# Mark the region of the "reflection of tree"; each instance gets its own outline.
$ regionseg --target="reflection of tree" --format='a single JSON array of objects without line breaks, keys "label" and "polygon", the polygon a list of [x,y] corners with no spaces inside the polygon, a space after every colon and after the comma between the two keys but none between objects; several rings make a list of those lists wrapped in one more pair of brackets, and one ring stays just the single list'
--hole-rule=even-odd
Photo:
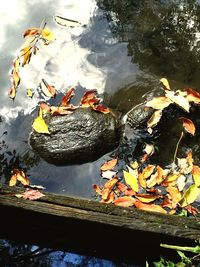
[{"label": "reflection of tree", "polygon": [[179,80],[186,83],[191,82],[196,83],[199,79],[199,68],[200,50],[199,46],[200,36],[200,7],[195,0],[179,0],[173,1],[151,0],[135,1],[129,0],[120,1],[116,0],[98,0],[98,4],[106,13],[109,20],[114,22],[110,23],[113,33],[122,41],[128,42],[128,50],[134,62],[138,62],[142,69],[148,69],[158,75],[166,75],[172,79]]}]

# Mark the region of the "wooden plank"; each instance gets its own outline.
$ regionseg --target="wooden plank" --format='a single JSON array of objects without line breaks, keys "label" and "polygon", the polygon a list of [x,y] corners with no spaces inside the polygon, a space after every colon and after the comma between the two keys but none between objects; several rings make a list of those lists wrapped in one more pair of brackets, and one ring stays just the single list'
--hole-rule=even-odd
[{"label": "wooden plank", "polygon": [[[181,243],[184,239],[184,244],[190,244],[195,240],[200,239],[200,229],[199,218],[188,218],[177,216],[143,211],[132,208],[122,208],[109,204],[103,204],[93,200],[58,195],[50,193],[45,193],[46,195],[37,201],[33,201],[15,198],[15,194],[23,191],[25,189],[13,187],[3,186],[0,190],[0,205],[1,223],[0,236],[7,237],[15,237],[20,238],[19,231],[23,240],[31,241],[39,239],[41,244],[48,246],[60,247],[65,245],[66,240],[69,247],[73,250],[93,251],[99,249],[104,253],[108,253],[110,245],[115,249],[115,253],[120,248],[116,245],[126,243],[126,248],[130,247],[131,240],[137,240],[137,249],[141,248],[143,250],[156,243],[173,240],[176,237],[176,243]],[[128,254],[124,247],[120,249],[121,253]]]}]

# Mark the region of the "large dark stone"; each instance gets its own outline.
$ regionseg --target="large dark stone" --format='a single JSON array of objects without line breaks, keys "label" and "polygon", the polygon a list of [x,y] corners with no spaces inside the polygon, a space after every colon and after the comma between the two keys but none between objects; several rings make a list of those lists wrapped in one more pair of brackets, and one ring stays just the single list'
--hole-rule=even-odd
[{"label": "large dark stone", "polygon": [[33,131],[30,136],[30,143],[33,149],[37,151],[39,155],[47,161],[56,165],[79,164],[96,160],[101,156],[111,151],[118,146],[120,138],[120,126],[118,121],[112,113],[106,114],[96,112],[88,108],[78,108],[71,115],[57,116],[49,116],[45,118],[47,124],[49,128],[50,134],[41,134]]}]

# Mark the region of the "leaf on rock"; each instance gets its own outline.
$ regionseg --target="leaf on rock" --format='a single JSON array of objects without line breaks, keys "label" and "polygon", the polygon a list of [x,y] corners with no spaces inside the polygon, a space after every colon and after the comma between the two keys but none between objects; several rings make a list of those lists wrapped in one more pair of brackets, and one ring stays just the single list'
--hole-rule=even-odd
[{"label": "leaf on rock", "polygon": [[168,80],[165,78],[161,78],[160,81],[163,85],[165,89],[170,90],[171,90]]},{"label": "leaf on rock", "polygon": [[41,83],[40,84],[41,91],[43,92],[45,96],[53,98],[56,96],[56,91],[55,87],[48,84],[46,80],[42,79]]},{"label": "leaf on rock", "polygon": [[92,109],[95,111],[100,112],[106,114],[110,113],[110,109],[103,105],[92,105]]},{"label": "leaf on rock", "polygon": [[75,107],[72,105],[70,105],[65,107],[61,106],[51,106],[51,113],[53,116],[62,115],[68,115],[73,113],[72,110],[76,109],[72,107]]},{"label": "leaf on rock", "polygon": [[194,202],[197,198],[200,193],[200,188],[199,188],[194,184],[192,184],[184,193],[182,198],[180,202],[179,203],[181,207],[184,207]]},{"label": "leaf on rock", "polygon": [[104,171],[111,170],[116,166],[118,159],[113,159],[111,160],[110,160],[104,163],[100,168],[101,171]]},{"label": "leaf on rock", "polygon": [[62,98],[61,102],[61,106],[65,107],[69,105],[71,99],[75,94],[75,88],[70,88],[67,92],[65,96]]},{"label": "leaf on rock", "polygon": [[151,100],[147,102],[145,106],[148,107],[150,107],[154,109],[161,110],[165,109],[167,107],[172,103],[173,103],[168,97],[164,96],[165,97],[155,97]]},{"label": "leaf on rock", "polygon": [[194,124],[190,119],[183,117],[181,117],[180,120],[182,121],[184,129],[189,133],[193,135],[194,136],[196,129]]},{"label": "leaf on rock", "polygon": [[130,186],[135,192],[138,192],[139,190],[138,179],[130,173],[126,171],[123,170],[123,173],[126,184]]},{"label": "leaf on rock", "polygon": [[136,208],[147,211],[155,212],[159,212],[165,214],[168,212],[160,206],[155,204],[149,204],[143,203],[138,200],[136,200],[135,203]]},{"label": "leaf on rock", "polygon": [[160,120],[162,116],[162,110],[158,110],[156,111],[155,111],[147,122],[147,127],[150,128],[151,128],[157,125],[157,124]]},{"label": "leaf on rock", "polygon": [[21,194],[18,194],[14,195],[18,198],[22,198],[24,199],[35,200],[39,199],[44,196],[46,196],[43,193],[38,190],[30,189],[26,189],[26,191],[25,192]]},{"label": "leaf on rock", "polygon": [[189,101],[183,96],[178,92],[170,91],[166,91],[165,95],[172,101],[180,107],[186,111],[189,112],[190,106]]},{"label": "leaf on rock", "polygon": [[82,26],[80,25],[82,24],[77,21],[69,19],[59,16],[55,16],[53,17],[55,22],[60,26],[65,27],[77,27]]},{"label": "leaf on rock", "polygon": [[123,197],[116,198],[114,201],[114,205],[124,207],[130,207],[134,205],[136,200],[133,198],[129,196],[121,196]]},{"label": "leaf on rock", "polygon": [[39,133],[50,134],[48,127],[46,123],[42,117],[40,116],[38,116],[34,121],[32,125],[33,129],[37,132]]},{"label": "leaf on rock", "polygon": [[100,98],[97,98],[97,90],[95,89],[91,89],[93,90],[87,90],[84,94],[80,102],[80,105],[83,107],[89,107],[99,103],[100,102]]}]

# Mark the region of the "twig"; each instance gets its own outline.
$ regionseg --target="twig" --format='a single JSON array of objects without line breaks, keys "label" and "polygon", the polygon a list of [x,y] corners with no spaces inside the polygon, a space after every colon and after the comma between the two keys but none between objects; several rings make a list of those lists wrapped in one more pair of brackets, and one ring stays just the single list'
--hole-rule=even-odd
[{"label": "twig", "polygon": [[182,130],[181,135],[176,145],[176,146],[173,159],[173,164],[172,165],[176,164],[175,163],[176,158],[178,149],[179,147],[179,145],[183,137],[184,132]]}]

